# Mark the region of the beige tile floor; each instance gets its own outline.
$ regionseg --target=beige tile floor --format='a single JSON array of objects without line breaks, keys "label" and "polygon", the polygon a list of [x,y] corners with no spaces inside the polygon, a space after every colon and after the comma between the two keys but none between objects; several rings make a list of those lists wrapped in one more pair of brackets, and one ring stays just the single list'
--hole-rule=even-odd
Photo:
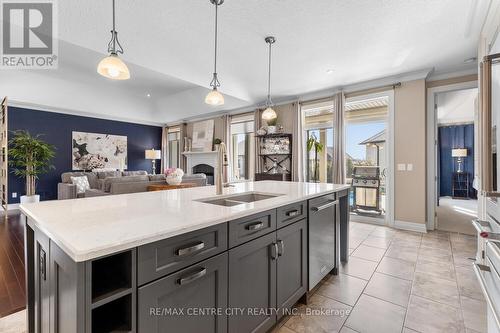
[{"label": "beige tile floor", "polygon": [[[447,332],[486,332],[486,305],[471,267],[471,259],[475,254],[475,238],[467,235],[438,231],[421,234],[396,230],[384,227],[351,222],[350,235],[350,261],[341,268],[341,273],[337,276],[329,276],[324,279],[308,305],[298,305],[299,315],[284,319],[272,333],[359,333],[372,332],[376,333]],[[25,311],[21,311],[13,315],[0,319],[0,333],[25,333],[24,326]]]},{"label": "beige tile floor", "polygon": [[[276,333],[310,333],[333,332],[350,333],[431,332],[486,332],[486,305],[473,272],[471,258],[475,257],[476,243],[474,236],[438,231],[422,234],[392,229],[384,227],[352,222],[350,233],[350,258],[348,263],[342,267],[339,275],[326,277],[312,297],[312,302],[307,307],[303,305],[299,307],[301,314],[282,321],[280,327],[274,329]],[[324,307],[331,309],[333,305],[339,311],[312,317],[307,315],[306,308],[318,309]],[[349,313],[340,311],[349,309]]]}]

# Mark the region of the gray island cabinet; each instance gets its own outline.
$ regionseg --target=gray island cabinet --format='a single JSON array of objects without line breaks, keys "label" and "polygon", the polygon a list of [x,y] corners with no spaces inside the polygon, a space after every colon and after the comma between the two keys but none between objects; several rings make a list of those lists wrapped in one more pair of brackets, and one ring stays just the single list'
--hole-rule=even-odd
[{"label": "gray island cabinet", "polygon": [[[348,189],[343,187],[337,190],[323,191],[299,201],[277,205],[273,208],[232,219],[205,227],[98,256],[94,255],[85,260],[78,258],[68,249],[63,250],[51,234],[34,221],[34,209],[24,208],[26,227],[26,256],[28,307],[28,333],[71,333],[130,332],[147,333],[184,332],[188,333],[211,332],[266,332],[272,329],[281,318],[287,315],[298,301],[307,302],[308,293],[314,288],[321,274],[336,274],[340,260],[347,257],[348,207]],[[325,240],[321,241],[323,254],[318,267],[312,265],[318,250],[311,242],[311,237],[319,237],[312,224],[322,225]]]}]

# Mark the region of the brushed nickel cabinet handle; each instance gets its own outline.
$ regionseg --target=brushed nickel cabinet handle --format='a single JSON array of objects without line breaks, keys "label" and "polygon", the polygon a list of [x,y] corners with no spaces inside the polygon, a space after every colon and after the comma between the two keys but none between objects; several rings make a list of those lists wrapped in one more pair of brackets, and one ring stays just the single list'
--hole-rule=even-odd
[{"label": "brushed nickel cabinet handle", "polygon": [[193,274],[186,277],[179,278],[178,280],[178,284],[180,285],[184,285],[188,283],[192,282],[206,275],[207,273],[207,272],[206,268],[202,268],[197,272]]},{"label": "brushed nickel cabinet handle", "polygon": [[248,225],[247,224],[245,228],[248,230],[257,230],[262,228],[263,226],[264,228],[264,223],[262,222],[255,222],[257,223],[253,223]]},{"label": "brushed nickel cabinet handle", "polygon": [[205,247],[205,243],[201,241],[200,242],[192,246],[184,248],[179,249],[176,251],[176,255],[179,256],[183,256],[188,255],[201,250]]},{"label": "brushed nickel cabinet handle", "polygon": [[270,245],[272,246],[271,253],[271,257],[274,261],[275,260],[277,259],[278,251],[278,247],[277,243],[274,243],[274,242]]},{"label": "brushed nickel cabinet handle", "polygon": [[278,257],[283,256],[284,252],[284,244],[283,240],[278,240],[277,244],[278,246]]},{"label": "brushed nickel cabinet handle", "polygon": [[329,201],[331,202],[324,204],[320,206],[314,207],[312,207],[312,210],[317,212],[328,208],[333,206],[337,205],[339,201],[337,200],[333,201]]},{"label": "brushed nickel cabinet handle", "polygon": [[286,212],[286,216],[291,217],[293,217],[299,215],[299,211],[295,209],[296,210],[293,210]]}]

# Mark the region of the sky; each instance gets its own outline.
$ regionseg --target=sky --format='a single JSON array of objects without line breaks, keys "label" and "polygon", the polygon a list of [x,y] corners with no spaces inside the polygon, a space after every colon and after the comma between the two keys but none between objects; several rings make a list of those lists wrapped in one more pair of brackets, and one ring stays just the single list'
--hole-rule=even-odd
[{"label": "sky", "polygon": [[365,159],[365,145],[359,145],[359,143],[371,137],[386,128],[385,122],[369,122],[371,123],[351,124],[346,124],[346,152],[354,158],[357,159]]}]

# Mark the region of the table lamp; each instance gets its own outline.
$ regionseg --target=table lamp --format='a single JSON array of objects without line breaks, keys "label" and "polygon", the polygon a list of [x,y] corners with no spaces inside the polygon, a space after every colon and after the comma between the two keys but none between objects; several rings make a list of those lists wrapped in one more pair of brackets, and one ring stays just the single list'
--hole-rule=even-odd
[{"label": "table lamp", "polygon": [[457,158],[458,167],[457,169],[457,173],[462,173],[463,171],[462,167],[463,161],[463,159],[465,156],[466,158],[468,153],[466,148],[455,148],[457,149],[452,149],[452,157]]},{"label": "table lamp", "polygon": [[152,160],[152,174],[155,175],[156,173],[156,160],[161,159],[161,151],[159,150],[151,149],[149,150],[145,150],[145,159]]}]

